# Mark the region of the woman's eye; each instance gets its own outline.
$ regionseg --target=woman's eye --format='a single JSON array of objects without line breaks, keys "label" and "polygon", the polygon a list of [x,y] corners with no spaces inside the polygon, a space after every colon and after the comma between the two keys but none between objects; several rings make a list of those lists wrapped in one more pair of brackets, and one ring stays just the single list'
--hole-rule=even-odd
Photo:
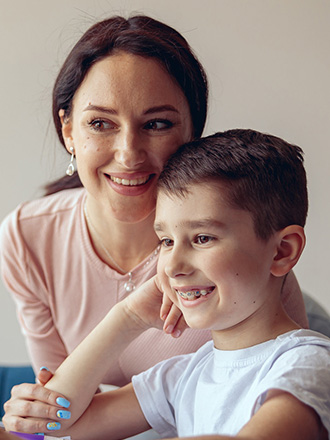
[{"label": "woman's eye", "polygon": [[214,238],[206,235],[201,235],[196,238],[196,243],[201,244],[206,244],[212,241],[213,239]]},{"label": "woman's eye", "polygon": [[163,238],[161,241],[161,245],[164,247],[171,247],[173,244],[173,240],[172,240],[168,238]]},{"label": "woman's eye", "polygon": [[105,121],[101,119],[94,119],[87,123],[93,130],[97,131],[101,131],[115,128],[115,124]]},{"label": "woman's eye", "polygon": [[145,124],[144,128],[148,130],[154,130],[156,131],[161,130],[165,130],[170,128],[174,125],[173,124],[171,121],[167,120],[162,120],[159,119],[150,121],[146,124]]}]

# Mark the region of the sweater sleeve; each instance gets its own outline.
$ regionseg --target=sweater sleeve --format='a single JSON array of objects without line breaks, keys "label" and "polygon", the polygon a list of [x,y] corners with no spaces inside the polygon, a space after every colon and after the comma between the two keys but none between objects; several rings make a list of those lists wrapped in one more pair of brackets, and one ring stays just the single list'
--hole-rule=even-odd
[{"label": "sweater sleeve", "polygon": [[21,232],[19,217],[20,207],[3,221],[0,230],[0,255],[1,273],[4,284],[11,294],[15,302],[18,320],[25,338],[32,364],[36,373],[43,364],[53,372],[68,354],[54,324],[48,298],[47,285],[43,271]]},{"label": "sweater sleeve", "polygon": [[303,296],[300,287],[296,278],[292,270],[287,276],[284,283],[282,291],[282,303],[286,311],[291,318],[303,328],[309,328],[308,320],[306,312],[305,307]]}]

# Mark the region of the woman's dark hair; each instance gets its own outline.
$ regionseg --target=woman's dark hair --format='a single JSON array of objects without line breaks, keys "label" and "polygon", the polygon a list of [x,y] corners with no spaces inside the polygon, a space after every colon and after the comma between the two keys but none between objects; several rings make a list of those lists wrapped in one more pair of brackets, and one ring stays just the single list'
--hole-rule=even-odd
[{"label": "woman's dark hair", "polygon": [[252,214],[256,235],[260,238],[266,240],[275,232],[293,224],[304,226],[308,209],[307,179],[303,163],[303,153],[302,149],[275,136],[247,129],[236,129],[218,133],[193,141],[182,146],[170,157],[158,179],[158,190],[170,196],[184,197],[188,193],[191,185],[213,181],[222,183],[226,189],[228,203],[235,208],[246,210]]},{"label": "woman's dark hair", "polygon": [[[199,138],[202,134],[206,119],[207,111],[208,87],[206,73],[184,37],[174,29],[167,25],[147,16],[132,16],[129,20],[117,15],[97,23],[87,30],[71,51],[60,70],[53,89],[53,119],[60,142],[65,146],[62,134],[61,121],[58,114],[60,109],[64,110],[66,118],[71,115],[73,97],[92,65],[106,57],[114,51],[123,51],[140,56],[154,58],[163,65],[171,77],[175,79],[185,96],[189,105],[192,121],[194,138]],[[46,186],[46,193],[50,194],[68,188],[82,186],[78,174],[69,178],[66,176]]]}]

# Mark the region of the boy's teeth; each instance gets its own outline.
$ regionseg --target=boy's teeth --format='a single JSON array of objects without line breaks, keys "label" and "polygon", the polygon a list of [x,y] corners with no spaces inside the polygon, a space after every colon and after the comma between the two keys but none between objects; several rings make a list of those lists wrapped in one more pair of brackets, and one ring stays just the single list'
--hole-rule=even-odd
[{"label": "boy's teeth", "polygon": [[127,179],[123,179],[116,177],[110,176],[111,180],[118,184],[126,186],[132,186],[141,185],[145,183],[148,179],[149,177],[150,176],[141,178],[135,179],[130,179],[132,180]]},{"label": "boy's teeth", "polygon": [[208,289],[194,290],[185,292],[177,291],[178,293],[182,298],[190,301],[195,300],[195,299],[200,297],[201,296],[205,296],[209,293],[212,292],[213,288]]}]

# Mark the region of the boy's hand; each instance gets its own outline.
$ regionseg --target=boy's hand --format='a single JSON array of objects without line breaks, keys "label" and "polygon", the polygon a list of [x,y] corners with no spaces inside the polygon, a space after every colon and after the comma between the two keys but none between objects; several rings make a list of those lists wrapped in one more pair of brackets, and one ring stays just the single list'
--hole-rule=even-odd
[{"label": "boy's hand", "polygon": [[162,284],[161,283],[156,275],[141,286],[124,300],[126,311],[130,317],[134,319],[141,328],[147,329],[152,327],[162,329],[167,333],[172,335],[174,337],[179,337],[187,326],[183,318],[181,311],[171,301],[167,293],[167,287]]},{"label": "boy's hand", "polygon": [[161,318],[164,322],[163,329],[166,333],[171,334],[171,336],[176,338],[180,336],[182,333],[188,326],[185,321],[183,315],[181,311],[172,301],[169,296],[167,292],[170,287],[166,287],[159,281],[158,281],[160,285],[162,285],[163,295],[162,305],[160,310],[160,314]]}]

